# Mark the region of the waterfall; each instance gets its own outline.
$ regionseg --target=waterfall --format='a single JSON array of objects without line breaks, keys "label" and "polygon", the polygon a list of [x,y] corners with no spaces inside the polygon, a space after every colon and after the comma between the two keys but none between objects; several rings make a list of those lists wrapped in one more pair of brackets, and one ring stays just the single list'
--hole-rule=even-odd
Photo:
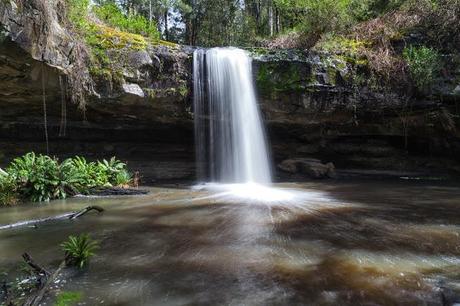
[{"label": "waterfall", "polygon": [[223,183],[247,183],[270,184],[271,180],[270,162],[263,125],[257,103],[252,76],[252,62],[247,52],[234,48],[215,48],[206,50],[196,50],[194,54],[194,97],[195,135],[198,175],[200,180],[211,179],[212,182]]}]

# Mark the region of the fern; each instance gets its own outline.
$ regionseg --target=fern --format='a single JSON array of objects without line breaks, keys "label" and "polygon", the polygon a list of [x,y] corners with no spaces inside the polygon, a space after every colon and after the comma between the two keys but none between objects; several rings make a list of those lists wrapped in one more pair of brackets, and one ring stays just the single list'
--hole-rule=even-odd
[{"label": "fern", "polygon": [[99,247],[98,242],[91,239],[88,234],[82,234],[78,236],[69,236],[68,240],[60,245],[65,252],[66,260],[66,264],[69,266],[75,266],[81,269],[88,265],[90,258],[94,256],[96,251]]}]

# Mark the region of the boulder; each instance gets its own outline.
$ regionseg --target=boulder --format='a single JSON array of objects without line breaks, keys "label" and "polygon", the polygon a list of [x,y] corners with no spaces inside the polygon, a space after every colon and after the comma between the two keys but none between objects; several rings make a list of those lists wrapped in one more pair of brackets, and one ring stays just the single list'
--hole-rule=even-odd
[{"label": "boulder", "polygon": [[122,87],[125,93],[131,95],[137,96],[142,98],[145,96],[143,91],[138,84],[123,84]]},{"label": "boulder", "polygon": [[305,175],[311,178],[317,179],[328,178],[336,178],[335,167],[333,163],[323,164],[320,160],[316,159],[306,158],[296,158],[294,159],[289,159],[285,160],[278,165],[278,168],[282,171],[292,174],[298,174]]},{"label": "boulder", "polygon": [[129,53],[128,56],[128,62],[130,66],[136,69],[140,69],[148,67],[153,67],[153,61],[148,52],[144,50],[140,50],[142,51],[134,51]]},{"label": "boulder", "polygon": [[336,177],[335,168],[334,164],[332,163],[323,164],[319,162],[304,162],[300,163],[300,170],[301,174],[305,174],[311,177],[312,178],[318,179],[323,178],[334,178]]},{"label": "boulder", "polygon": [[285,160],[278,165],[278,168],[282,171],[292,174],[294,174],[298,173],[298,161],[294,159],[287,159],[289,160]]}]

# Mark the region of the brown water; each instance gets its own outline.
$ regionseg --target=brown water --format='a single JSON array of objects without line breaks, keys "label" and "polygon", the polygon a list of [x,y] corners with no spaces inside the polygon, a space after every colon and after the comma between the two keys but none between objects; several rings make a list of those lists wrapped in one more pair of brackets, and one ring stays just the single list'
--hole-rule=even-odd
[{"label": "brown water", "polygon": [[85,305],[236,305],[442,305],[441,286],[455,294],[460,292],[460,186],[400,182],[309,183],[286,186],[306,191],[306,197],[291,203],[247,203],[243,200],[231,200],[224,198],[206,198],[207,192],[184,189],[154,188],[148,196],[97,199],[83,198],[52,202],[46,205],[0,209],[0,224],[58,214],[90,205],[101,205],[107,210],[103,215],[89,214],[76,221],[60,221],[33,228],[25,228],[0,231],[0,270],[13,270],[19,263],[21,254],[27,250],[38,261],[50,267],[57,266],[62,257],[58,245],[70,235],[88,232],[102,244],[88,270],[69,276],[62,289],[83,291]]}]

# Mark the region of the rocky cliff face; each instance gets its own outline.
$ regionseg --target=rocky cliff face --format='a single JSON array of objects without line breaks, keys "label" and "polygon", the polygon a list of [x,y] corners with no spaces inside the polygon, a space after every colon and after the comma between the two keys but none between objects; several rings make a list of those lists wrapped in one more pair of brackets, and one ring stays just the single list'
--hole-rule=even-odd
[{"label": "rocky cliff face", "polygon": [[[88,51],[84,49],[69,28],[61,14],[65,11],[64,0],[17,0],[2,2],[0,9],[1,40],[0,49],[0,164],[4,165],[13,157],[28,151],[46,152],[44,103],[46,107],[46,124],[49,137],[49,153],[61,157],[77,154],[98,158],[115,155],[129,162],[133,169],[139,168],[149,180],[185,179],[194,177],[193,134],[193,121],[189,91],[191,79],[191,51],[183,47],[149,46],[144,50],[123,53],[123,62],[118,64],[119,74],[116,81],[109,77],[91,73]],[[75,96],[75,70],[85,84],[86,100],[83,107],[72,100]],[[113,61],[120,60],[120,54],[108,52]],[[89,76],[90,82],[84,77]]]},{"label": "rocky cliff face", "polygon": [[[145,50],[108,51],[108,56],[117,66],[117,75],[92,72],[87,51],[75,38],[60,12],[64,11],[62,0],[10,0],[0,4],[0,22],[2,31],[0,47],[0,166],[6,163],[14,156],[29,151],[46,152],[44,105],[46,109],[46,124],[50,142],[49,153],[62,157],[78,154],[98,158],[115,155],[129,162],[131,168],[141,170],[147,181],[194,179],[192,84],[192,48],[177,46],[148,45]],[[459,65],[453,64],[434,93],[407,100],[402,89],[388,90],[363,81],[368,75],[364,65],[349,61],[340,56],[289,51],[272,52],[252,50],[254,61],[254,74],[273,152],[277,163],[286,159],[311,157],[334,162],[339,169],[371,169],[444,173],[459,171],[460,138],[456,128],[458,121],[456,104],[459,100]],[[77,104],[80,90],[85,91],[86,97],[84,107]]]},{"label": "rocky cliff face", "polygon": [[448,69],[443,71],[443,76],[436,81],[430,93],[415,93],[410,84],[396,84],[392,86],[382,86],[377,80],[373,80],[366,63],[360,63],[341,55],[286,51],[261,54],[255,54],[255,77],[263,109],[277,160],[305,157],[314,157],[327,161],[333,161],[340,169],[363,169],[420,172],[430,175],[450,173],[458,173],[460,147],[458,127],[459,121],[457,104],[460,100],[460,58],[451,55],[445,57]]}]

